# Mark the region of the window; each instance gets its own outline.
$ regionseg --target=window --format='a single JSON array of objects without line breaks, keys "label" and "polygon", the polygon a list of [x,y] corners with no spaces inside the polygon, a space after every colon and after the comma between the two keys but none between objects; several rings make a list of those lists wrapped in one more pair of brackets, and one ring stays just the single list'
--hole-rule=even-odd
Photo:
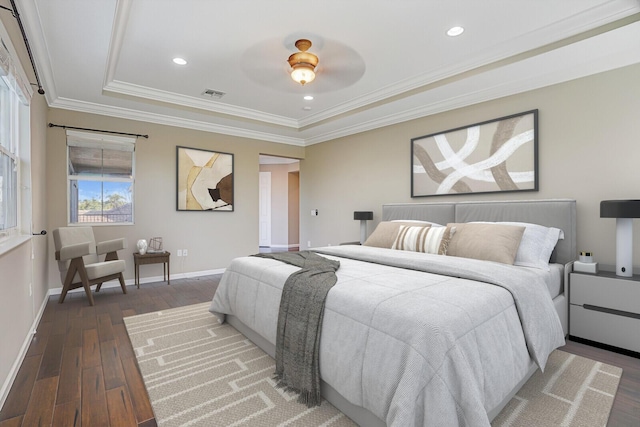
[{"label": "window", "polygon": [[135,138],[97,134],[67,130],[68,188],[69,224],[97,224],[112,225],[133,224],[134,184],[134,170]]},{"label": "window", "polygon": [[[22,83],[27,80],[22,77],[23,71],[15,67],[20,65],[15,64],[5,42],[5,38],[0,33],[0,206],[0,241],[19,234],[22,226],[30,227],[30,212],[25,212],[29,209],[20,209],[20,204],[30,202],[29,195],[30,186],[29,151],[29,109],[27,96],[31,95],[31,90]],[[25,234],[29,233],[26,228]]]}]

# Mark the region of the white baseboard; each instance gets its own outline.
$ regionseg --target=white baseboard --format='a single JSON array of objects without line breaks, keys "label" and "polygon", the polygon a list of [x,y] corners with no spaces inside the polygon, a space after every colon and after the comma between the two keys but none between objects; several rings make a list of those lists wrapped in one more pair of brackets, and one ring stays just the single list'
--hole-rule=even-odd
[{"label": "white baseboard", "polygon": [[[22,345],[18,355],[12,366],[6,379],[0,390],[0,410],[4,404],[26,355],[32,340],[33,335],[36,333],[38,326],[48,302],[50,296],[55,295],[60,295],[62,292],[62,287],[48,289],[46,294],[38,312],[35,317],[31,327]],[[176,274],[170,276],[171,280],[187,278],[191,278],[224,273],[225,269],[208,270]],[[139,283],[151,283],[165,280],[163,276],[151,277],[141,278]],[[119,281],[116,280],[103,283],[102,288],[120,287]],[[128,279],[124,281],[126,286],[135,286],[135,279]],[[69,291],[69,293],[80,292],[84,292],[83,287]]]}]

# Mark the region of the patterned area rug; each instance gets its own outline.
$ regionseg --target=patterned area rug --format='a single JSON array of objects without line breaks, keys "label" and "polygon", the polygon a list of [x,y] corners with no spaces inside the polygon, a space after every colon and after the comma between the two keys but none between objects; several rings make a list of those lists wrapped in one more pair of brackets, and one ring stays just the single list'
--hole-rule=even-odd
[{"label": "patterned area rug", "polygon": [[[216,318],[208,312],[209,302],[130,317],[124,319],[153,408],[158,426],[324,426],[338,427],[355,425],[351,420],[326,401],[319,407],[309,408],[296,402],[297,397],[276,388],[271,378],[275,368],[275,361],[228,324],[219,325]],[[621,375],[622,369],[556,350],[551,356],[544,374],[536,373],[511,401],[494,421],[492,426],[605,426],[608,418]]]}]

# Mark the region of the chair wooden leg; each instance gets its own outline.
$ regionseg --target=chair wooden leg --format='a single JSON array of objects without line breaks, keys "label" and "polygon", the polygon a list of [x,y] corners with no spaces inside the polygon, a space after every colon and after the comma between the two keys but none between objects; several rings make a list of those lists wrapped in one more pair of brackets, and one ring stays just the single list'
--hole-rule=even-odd
[{"label": "chair wooden leg", "polygon": [[84,264],[82,264],[82,267],[78,269],[78,272],[80,276],[82,283],[83,287],[88,298],[91,306],[94,306],[94,300],[91,289],[89,284],[89,280],[85,269],[84,268]]},{"label": "chair wooden leg", "polygon": [[94,306],[94,300],[91,289],[88,283],[89,282],[83,282],[83,286],[89,300],[90,305],[93,306]]},{"label": "chair wooden leg", "polygon": [[71,260],[65,279],[61,295],[60,295],[58,303],[61,305],[64,301],[72,283],[74,277],[77,271],[77,265]]},{"label": "chair wooden leg", "polygon": [[118,278],[122,289],[122,290],[124,294],[127,294],[127,292],[123,275],[121,272]]},{"label": "chair wooden leg", "polygon": [[96,288],[96,292],[99,292],[101,288],[102,284],[102,282],[101,282],[97,284]]}]

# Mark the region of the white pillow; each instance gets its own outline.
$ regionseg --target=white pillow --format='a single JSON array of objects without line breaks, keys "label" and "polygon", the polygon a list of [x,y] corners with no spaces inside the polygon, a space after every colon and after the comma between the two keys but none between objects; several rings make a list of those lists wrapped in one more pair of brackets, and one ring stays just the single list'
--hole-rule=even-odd
[{"label": "white pillow", "polygon": [[392,246],[392,249],[429,253],[434,254],[445,255],[448,247],[449,242],[455,230],[456,229],[448,227],[412,226],[401,225],[398,234]]},{"label": "white pillow", "polygon": [[563,230],[556,228],[543,226],[538,224],[519,222],[498,222],[501,224],[521,226],[526,227],[516,255],[514,265],[531,267],[549,271],[549,260],[558,240],[564,239],[564,234]]}]

